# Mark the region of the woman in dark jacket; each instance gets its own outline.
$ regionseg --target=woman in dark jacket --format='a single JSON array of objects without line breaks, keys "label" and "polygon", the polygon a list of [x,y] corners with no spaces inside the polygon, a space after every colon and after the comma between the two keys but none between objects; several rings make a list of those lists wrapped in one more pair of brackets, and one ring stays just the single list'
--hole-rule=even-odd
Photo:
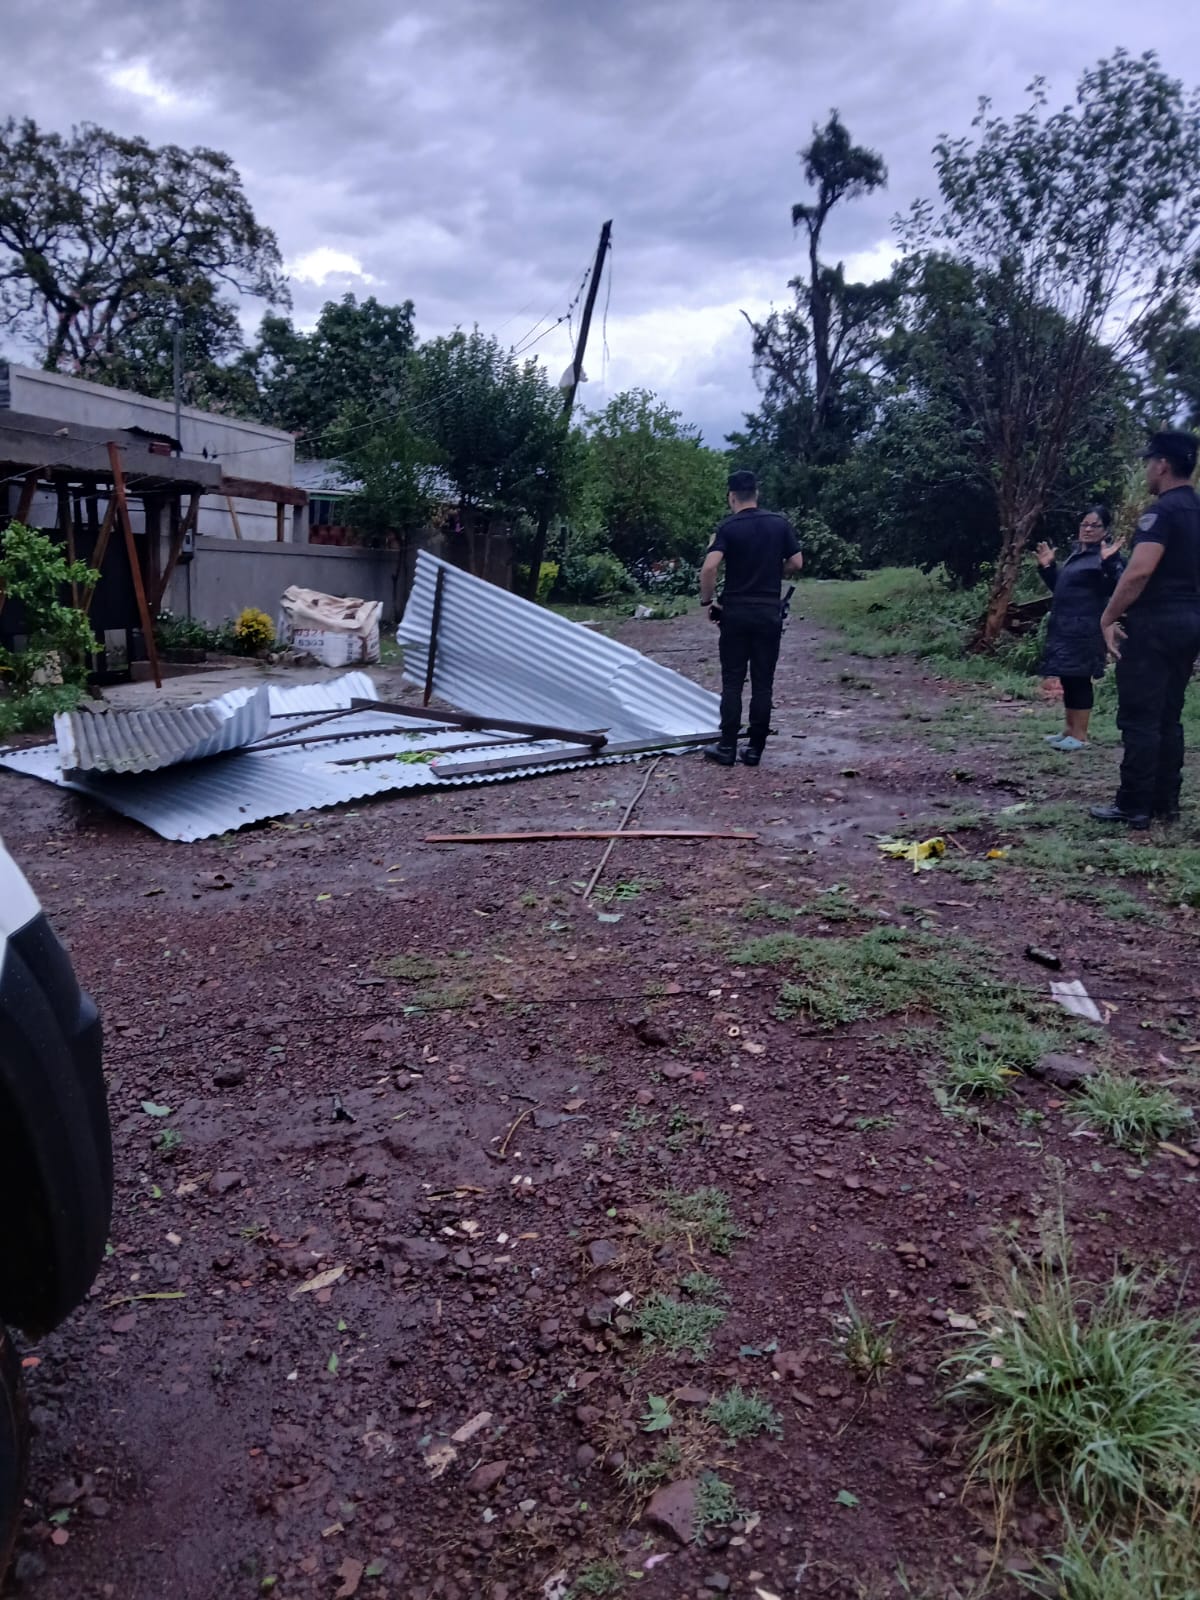
[{"label": "woman in dark jacket", "polygon": [[1100,617],[1124,567],[1119,542],[1106,539],[1112,515],[1104,506],[1094,506],[1086,513],[1079,527],[1078,541],[1060,569],[1055,552],[1045,541],[1037,546],[1036,556],[1044,583],[1054,592],[1041,671],[1044,676],[1058,676],[1062,685],[1066,732],[1048,736],[1048,742],[1062,751],[1076,751],[1086,746],[1089,721],[1094,699],[1092,680],[1103,676],[1108,655],[1100,629]]}]

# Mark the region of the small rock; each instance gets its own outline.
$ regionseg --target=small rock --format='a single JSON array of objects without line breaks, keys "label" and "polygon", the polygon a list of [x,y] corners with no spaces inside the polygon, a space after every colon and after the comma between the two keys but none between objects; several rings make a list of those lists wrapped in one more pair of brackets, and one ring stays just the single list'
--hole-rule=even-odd
[{"label": "small rock", "polygon": [[681,1081],[692,1076],[693,1069],[681,1063],[674,1063],[661,1068],[662,1076],[669,1081]]},{"label": "small rock", "polygon": [[614,1240],[604,1238],[591,1241],[587,1248],[588,1257],[592,1266],[596,1268],[602,1268],[609,1265],[617,1260],[620,1254],[620,1248]]},{"label": "small rock", "polygon": [[596,1461],[597,1453],[593,1447],[587,1444],[582,1444],[577,1448],[575,1457],[577,1467],[584,1471]]},{"label": "small rock", "polygon": [[656,1490],[645,1510],[645,1521],[685,1546],[692,1541],[695,1531],[696,1496],[699,1482],[695,1479],[684,1479],[663,1486]]},{"label": "small rock", "polygon": [[44,1576],[47,1570],[45,1561],[33,1551],[23,1551],[16,1559],[13,1576],[17,1585],[22,1586],[33,1583]]},{"label": "small rock", "polygon": [[450,1253],[448,1248],[438,1242],[418,1237],[407,1237],[395,1241],[395,1248],[404,1259],[412,1263],[421,1264],[438,1264],[448,1259]]},{"label": "small rock", "polygon": [[506,1474],[509,1465],[508,1460],[495,1462],[483,1463],[471,1473],[466,1482],[467,1491],[474,1493],[486,1493],[496,1486]]},{"label": "small rock", "polygon": [[594,1330],[600,1330],[611,1325],[613,1313],[616,1308],[614,1300],[604,1299],[594,1303],[586,1309],[584,1320],[587,1326]]},{"label": "small rock", "polygon": [[672,1398],[681,1405],[698,1406],[706,1406],[710,1401],[711,1397],[709,1393],[701,1388],[686,1386],[674,1391]]},{"label": "small rock", "polygon": [[707,1590],[718,1593],[727,1593],[730,1588],[730,1580],[727,1574],[720,1572],[715,1572],[706,1576],[704,1580],[704,1586]]},{"label": "small rock", "polygon": [[387,1211],[381,1202],[358,1198],[351,1202],[350,1213],[351,1217],[356,1220],[370,1223],[384,1220]]},{"label": "small rock", "polygon": [[1048,1082],[1058,1088],[1066,1090],[1076,1089],[1089,1079],[1096,1076],[1096,1068],[1080,1058],[1059,1053],[1048,1053],[1028,1068],[1030,1075]]},{"label": "small rock", "polygon": [[229,1088],[239,1086],[245,1081],[247,1074],[245,1066],[231,1063],[227,1063],[218,1068],[214,1075],[213,1081],[215,1086],[219,1088]]},{"label": "small rock", "polygon": [[243,1186],[244,1178],[240,1172],[225,1171],[216,1173],[211,1179],[208,1187],[210,1193],[221,1197],[234,1189]]},{"label": "small rock", "polygon": [[662,1026],[649,1017],[644,1017],[634,1022],[634,1030],[640,1042],[650,1048],[663,1048],[668,1046],[671,1041],[669,1036]]},{"label": "small rock", "polygon": [[801,1352],[794,1350],[774,1352],[772,1362],[775,1371],[783,1381],[791,1382],[799,1380],[803,1374],[804,1358]]},{"label": "small rock", "polygon": [[102,1520],[108,1517],[110,1510],[110,1503],[102,1497],[94,1496],[84,1501],[83,1509],[86,1514],[96,1520]]}]

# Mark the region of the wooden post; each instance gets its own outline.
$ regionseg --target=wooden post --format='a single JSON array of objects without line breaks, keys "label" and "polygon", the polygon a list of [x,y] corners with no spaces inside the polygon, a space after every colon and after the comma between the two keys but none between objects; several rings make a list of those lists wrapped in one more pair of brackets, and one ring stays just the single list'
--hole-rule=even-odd
[{"label": "wooden post", "polygon": [[25,523],[31,511],[32,503],[38,480],[38,473],[34,471],[27,474],[24,481],[14,521]]},{"label": "wooden post", "polygon": [[237,511],[234,504],[233,497],[227,493],[225,496],[235,535],[238,540],[242,540],[242,533]]},{"label": "wooden post", "polygon": [[285,508],[283,502],[281,501],[276,503],[276,536],[277,542],[284,542],[285,538]]},{"label": "wooden post", "polygon": [[160,609],[171,578],[180,558],[184,542],[189,530],[194,530],[197,521],[200,497],[199,493],[191,492],[188,509],[179,524],[174,537],[166,566],[161,578],[155,597],[155,609]]},{"label": "wooden post", "polygon": [[[74,563],[76,556],[74,521],[69,484],[64,480],[59,480],[56,485],[57,513],[57,531],[63,532],[65,539],[67,559],[69,563]],[[80,596],[78,583],[71,581],[71,604],[77,610],[80,606]]]},{"label": "wooden post", "polygon": [[115,493],[109,503],[104,520],[97,537],[92,556],[93,573],[81,608],[85,615],[89,615],[95,590],[95,586],[100,576],[104,558],[116,515],[117,503]]},{"label": "wooden post", "polygon": [[114,499],[123,529],[145,642],[156,687],[161,689],[162,681],[156,642],[131,522],[119,446],[111,440],[107,447],[113,475]]},{"label": "wooden post", "polygon": [[436,661],[437,647],[446,571],[445,567],[439,566],[436,582],[427,659],[423,704],[428,707],[431,698]]}]

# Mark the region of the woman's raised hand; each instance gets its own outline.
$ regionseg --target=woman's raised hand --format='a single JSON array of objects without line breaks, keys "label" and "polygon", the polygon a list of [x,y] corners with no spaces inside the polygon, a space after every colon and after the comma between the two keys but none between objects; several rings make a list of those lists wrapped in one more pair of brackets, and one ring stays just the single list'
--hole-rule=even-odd
[{"label": "woman's raised hand", "polygon": [[1056,559],[1056,552],[1047,542],[1043,541],[1037,545],[1035,552],[1036,558],[1040,567],[1046,568],[1054,564]]},{"label": "woman's raised hand", "polygon": [[1119,535],[1112,540],[1104,540],[1101,544],[1101,552],[1102,560],[1107,561],[1123,547],[1124,537]]}]

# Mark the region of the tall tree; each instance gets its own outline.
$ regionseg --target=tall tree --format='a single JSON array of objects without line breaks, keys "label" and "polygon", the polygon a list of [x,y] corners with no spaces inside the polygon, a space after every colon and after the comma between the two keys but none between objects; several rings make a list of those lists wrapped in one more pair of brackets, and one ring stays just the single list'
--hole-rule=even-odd
[{"label": "tall tree", "polygon": [[755,369],[764,387],[765,401],[780,420],[786,418],[794,434],[792,452],[812,464],[838,459],[845,451],[861,416],[862,377],[873,369],[899,295],[891,279],[872,284],[848,282],[843,264],[829,265],[821,257],[825,228],[839,203],[863,197],[886,185],[886,168],[880,154],[854,143],[835,109],[824,128],[814,127],[812,142],[801,152],[806,180],[815,191],[813,199],[792,206],[793,226],[805,229],[808,270],[789,281],[794,305],[757,323],[751,320]]},{"label": "tall tree", "polygon": [[255,347],[248,358],[260,388],[262,419],[301,435],[300,452],[310,458],[332,453],[330,433],[340,418],[367,405],[381,421],[401,411],[411,387],[411,360],[414,348],[413,302],[385,305],[372,296],[360,303],[351,292],[338,301],[326,302],[311,332],[297,331],[289,318],[268,314],[263,320]]},{"label": "tall tree", "polygon": [[415,362],[413,425],[430,441],[443,472],[455,488],[464,514],[536,515],[565,443],[559,420],[561,403],[540,365],[532,359],[523,362],[477,329],[429,341],[420,347]]},{"label": "tall tree", "polygon": [[1010,121],[993,115],[988,100],[981,100],[974,138],[942,139],[935,150],[941,205],[918,204],[901,232],[908,249],[926,258],[946,254],[985,274],[999,314],[985,333],[987,360],[958,362],[952,380],[994,479],[1001,545],[977,644],[990,647],[1002,628],[1024,552],[1080,428],[1113,376],[1114,360],[1136,370],[1144,362],[1144,330],[1167,301],[1192,301],[1200,273],[1200,91],[1185,92],[1150,53],[1137,58],[1121,50],[1081,76],[1074,104],[1049,115],[1043,82],[1031,85],[1031,107]]},{"label": "tall tree", "polygon": [[626,565],[680,557],[696,560],[704,549],[722,510],[727,464],[718,452],[704,448],[697,429],[683,423],[681,415],[647,391],[636,389],[618,395],[599,413],[589,414],[583,504],[602,529],[608,546]]},{"label": "tall tree", "polygon": [[11,118],[0,127],[0,323],[40,350],[45,367],[104,378],[126,341],[149,321],[173,322],[177,308],[218,285],[274,303],[288,302],[275,235],[257,221],[230,157],[207,148],[153,147],[142,138],[125,138],[87,123],[66,137]]}]

